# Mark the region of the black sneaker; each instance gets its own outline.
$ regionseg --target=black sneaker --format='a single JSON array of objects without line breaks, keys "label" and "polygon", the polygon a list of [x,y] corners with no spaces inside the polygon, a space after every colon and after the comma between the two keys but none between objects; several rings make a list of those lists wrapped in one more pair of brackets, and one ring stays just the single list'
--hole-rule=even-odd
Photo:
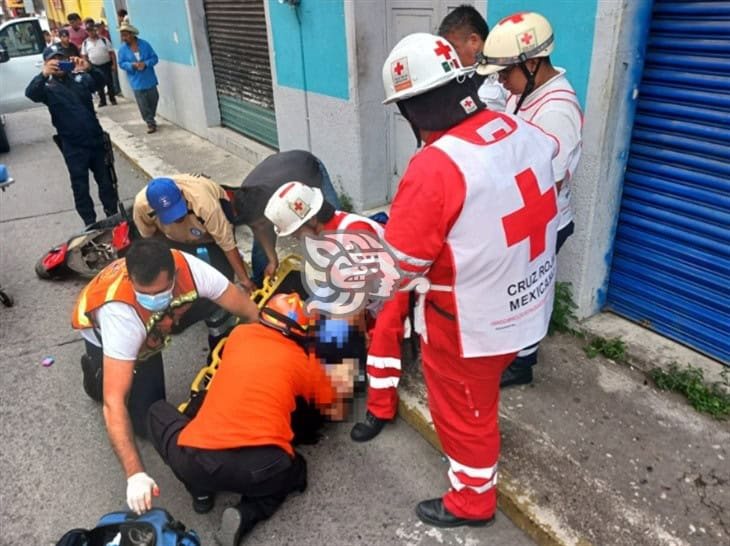
[{"label": "black sneaker", "polygon": [[374,416],[371,412],[367,411],[366,414],[365,421],[356,423],[351,430],[351,439],[356,442],[366,442],[376,437],[381,431],[388,421]]},{"label": "black sneaker", "polygon": [[243,520],[240,510],[236,507],[229,507],[224,510],[221,519],[221,523],[219,528],[215,534],[215,542],[220,546],[238,546],[242,536],[243,532],[242,524]]},{"label": "black sneaker", "polygon": [[204,514],[209,512],[213,509],[215,501],[215,497],[212,493],[208,495],[196,496],[192,496],[192,506],[195,512],[199,514]]},{"label": "black sneaker", "polygon": [[533,373],[532,366],[525,366],[518,363],[513,363],[506,369],[504,371],[501,377],[500,384],[500,388],[505,388],[511,386],[532,384],[533,378]]}]

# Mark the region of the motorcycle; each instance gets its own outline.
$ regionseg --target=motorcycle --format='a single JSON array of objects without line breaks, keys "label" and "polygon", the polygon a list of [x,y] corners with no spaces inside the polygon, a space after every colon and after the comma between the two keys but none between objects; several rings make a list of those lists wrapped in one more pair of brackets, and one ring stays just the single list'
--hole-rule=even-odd
[{"label": "motorcycle", "polygon": [[[73,236],[64,243],[55,246],[43,255],[35,267],[35,273],[39,278],[47,280],[63,280],[75,274],[87,279],[93,278],[107,265],[116,259],[123,257],[131,244],[139,235],[132,220],[132,208],[122,206],[120,201],[120,212],[88,226],[81,232]],[[232,206],[235,187],[223,186],[230,201],[221,201],[225,213],[232,221],[236,218]]]},{"label": "motorcycle", "polygon": [[84,278],[91,279],[107,265],[117,258],[123,257],[132,242],[138,235],[131,219],[131,209],[122,209],[121,212],[90,225],[83,231],[73,236],[65,242],[54,247],[50,250],[36,263],[35,272],[39,278],[49,280],[62,280],[75,273]]}]

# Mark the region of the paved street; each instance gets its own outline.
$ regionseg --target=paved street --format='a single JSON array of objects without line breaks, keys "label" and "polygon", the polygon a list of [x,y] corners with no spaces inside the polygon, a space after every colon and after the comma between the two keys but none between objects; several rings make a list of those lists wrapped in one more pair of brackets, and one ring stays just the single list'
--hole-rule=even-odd
[{"label": "paved street", "polygon": [[[60,154],[50,139],[52,129],[45,108],[9,116],[7,128],[12,150],[1,157],[17,183],[0,196],[0,283],[17,300],[14,309],[0,308],[0,359],[2,363],[2,396],[0,400],[0,432],[5,444],[0,451],[0,529],[0,545],[52,545],[67,528],[92,526],[102,513],[125,508],[125,481],[106,438],[100,407],[83,395],[79,362],[83,344],[69,326],[69,312],[83,281],[74,280],[58,283],[39,281],[32,270],[41,254],[83,226],[73,207],[67,173]],[[302,449],[309,462],[309,488],[304,494],[290,498],[280,511],[246,538],[245,544],[472,544],[524,545],[533,543],[503,515],[488,529],[437,530],[422,525],[412,512],[417,501],[440,494],[446,486],[446,466],[440,455],[403,422],[395,423],[370,445],[354,445],[348,438],[350,424],[329,427],[321,444]],[[213,544],[212,535],[224,507],[234,502],[234,495],[221,495],[212,514],[201,516],[192,511],[188,495],[147,442],[140,446],[149,474],[157,480],[163,494],[155,502],[201,534],[204,544]],[[168,400],[183,401],[192,378],[207,352],[204,328],[196,327],[179,337],[165,354]],[[122,196],[127,202],[146,182],[118,153],[117,166]],[[55,364],[45,369],[39,362],[46,356],[55,357]]]}]

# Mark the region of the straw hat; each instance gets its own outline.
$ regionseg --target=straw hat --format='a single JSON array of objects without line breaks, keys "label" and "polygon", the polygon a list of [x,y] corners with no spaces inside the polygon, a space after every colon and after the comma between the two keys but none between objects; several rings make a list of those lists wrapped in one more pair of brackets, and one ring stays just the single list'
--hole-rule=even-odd
[{"label": "straw hat", "polygon": [[125,32],[123,31],[129,32],[134,35],[138,35],[139,34],[139,30],[129,22],[123,22],[119,28],[119,32]]}]

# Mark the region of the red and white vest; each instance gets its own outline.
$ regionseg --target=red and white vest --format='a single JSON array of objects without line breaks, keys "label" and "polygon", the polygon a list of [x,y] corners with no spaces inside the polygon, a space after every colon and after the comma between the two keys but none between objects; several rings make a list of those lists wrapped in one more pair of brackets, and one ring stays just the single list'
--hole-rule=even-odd
[{"label": "red and white vest", "polygon": [[346,231],[350,229],[355,230],[360,230],[369,231],[381,238],[384,236],[384,226],[381,224],[367,217],[342,211],[336,211],[333,217],[323,226],[323,230],[340,231]]},{"label": "red and white vest", "polygon": [[555,141],[538,128],[513,116],[498,114],[467,136],[458,126],[431,144],[446,154],[462,174],[466,192],[461,212],[448,233],[444,252],[450,252],[454,271],[453,285],[449,289],[453,291],[463,358],[504,354],[519,350],[542,339],[546,334],[554,297],[556,236],[559,217],[551,163],[556,150]]}]

